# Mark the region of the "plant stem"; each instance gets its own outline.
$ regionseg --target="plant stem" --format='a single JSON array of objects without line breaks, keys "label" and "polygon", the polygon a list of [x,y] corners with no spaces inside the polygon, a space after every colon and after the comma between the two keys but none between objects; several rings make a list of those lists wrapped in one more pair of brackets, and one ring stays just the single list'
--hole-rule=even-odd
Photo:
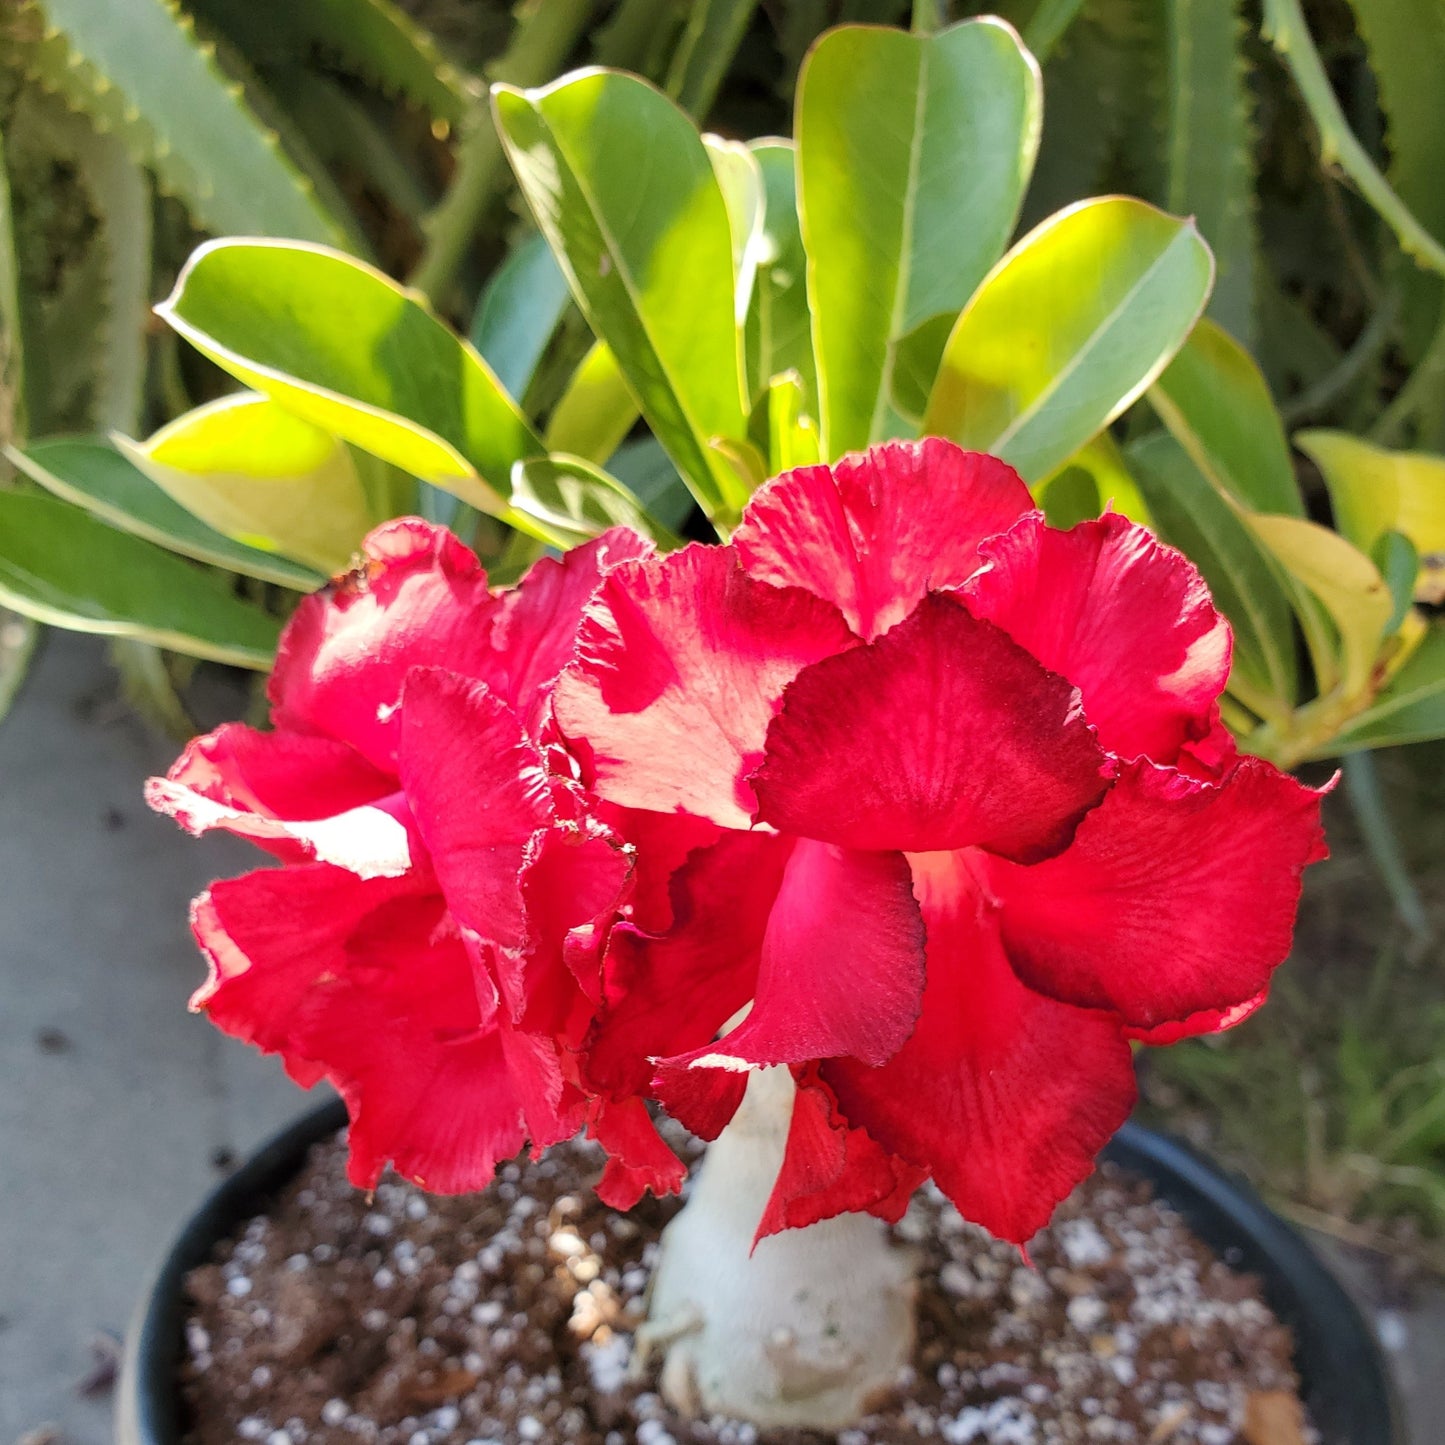
[{"label": "plant stem", "polygon": [[1433,935],[1426,910],[1409,872],[1380,785],[1374,758],[1370,752],[1364,751],[1346,756],[1342,761],[1345,790],[1372,861],[1392,900],[1398,915],[1417,940],[1424,941]]},{"label": "plant stem", "polygon": [[648,1322],[637,1335],[641,1362],[653,1348],[667,1351],[660,1388],[671,1404],[690,1416],[728,1415],[762,1426],[835,1430],[854,1424],[895,1381],[913,1351],[916,1258],[891,1242],[882,1221],[864,1214],[847,1214],[768,1237],[753,1247],[755,1231],[775,1181],[787,1141],[795,1090],[786,1067],[752,1073],[743,1103],[731,1123],[710,1147],[687,1204],[665,1230],[652,1286]]},{"label": "plant stem", "polygon": [[[450,286],[484,212],[506,184],[507,175],[501,142],[492,121],[489,97],[475,104],[463,126],[457,149],[455,177],[445,197],[423,224],[428,243],[409,282],[436,303]],[[592,12],[592,0],[531,0],[520,9],[511,44],[488,71],[488,79],[523,86],[539,85],[552,78],[586,28]]]},{"label": "plant stem", "polygon": [[1445,248],[1425,229],[1393,188],[1350,128],[1332,88],[1310,34],[1298,0],[1265,0],[1263,32],[1291,73],[1302,98],[1319,131],[1322,156],[1326,164],[1336,163],[1395,233],[1403,249],[1421,266],[1445,275]]}]

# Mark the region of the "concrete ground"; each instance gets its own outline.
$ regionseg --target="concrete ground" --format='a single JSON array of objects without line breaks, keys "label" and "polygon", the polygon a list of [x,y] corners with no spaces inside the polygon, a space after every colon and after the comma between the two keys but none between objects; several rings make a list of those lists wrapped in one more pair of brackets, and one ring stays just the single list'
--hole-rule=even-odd
[{"label": "concrete ground", "polygon": [[[143,808],[142,779],[168,765],[175,749],[146,730],[119,704],[101,644],[53,633],[15,709],[0,732],[0,1445],[53,1425],[63,1445],[106,1445],[110,1438],[110,1395],[79,1392],[94,1364],[92,1341],[124,1330],[148,1267],[222,1168],[304,1107],[274,1061],[257,1058],[186,1012],[185,999],[204,972],[185,926],[187,900],[211,877],[247,867],[248,850],[221,838],[198,843]],[[1445,1289],[1381,1315],[1422,1445],[1440,1441],[1445,1413]],[[1371,1272],[1355,1264],[1357,1285],[1372,1290]]]}]

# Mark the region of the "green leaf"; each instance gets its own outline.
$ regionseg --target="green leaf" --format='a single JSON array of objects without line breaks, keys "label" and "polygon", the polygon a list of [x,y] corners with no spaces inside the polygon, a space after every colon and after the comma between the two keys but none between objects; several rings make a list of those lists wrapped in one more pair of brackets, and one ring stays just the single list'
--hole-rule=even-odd
[{"label": "green leaf", "polygon": [[1329,491],[1337,528],[1361,550],[1372,553],[1385,532],[1397,531],[1409,539],[1419,556],[1420,568],[1415,585],[1416,600],[1436,604],[1445,601],[1445,458],[1423,453],[1389,451],[1343,432],[1316,430],[1296,433],[1294,443],[1318,465]]},{"label": "green leaf", "polygon": [[1062,468],[1037,490],[1037,499],[1050,526],[1066,530],[1080,522],[1100,515],[1102,503],[1094,474],[1082,467],[1071,463]]},{"label": "green leaf", "polygon": [[[760,165],[753,151],[744,144],[713,135],[704,135],[703,140],[727,209],[733,262],[734,315],[740,349],[743,342],[743,329],[753,290],[764,222],[765,194]],[[745,367],[745,360],[740,350],[739,365]]]},{"label": "green leaf", "polygon": [[1099,506],[1108,508],[1146,526],[1153,525],[1148,506],[1117,445],[1108,433],[1103,432],[1072,456],[1062,469],[1034,486],[1036,497],[1045,497],[1055,478],[1072,468],[1082,471],[1092,478]]},{"label": "green leaf", "polygon": [[795,146],[786,140],[762,140],[750,145],[760,169],[764,194],[763,218],[752,297],[747,314],[745,344],[750,397],[758,398],[777,374],[795,372],[803,388],[803,409],[816,416],[818,393],[806,280],[807,257],[804,251],[797,206]]},{"label": "green leaf", "polygon": [[1163,369],[1193,327],[1207,297],[1212,274],[1212,257],[1193,226],[1134,199],[1112,197],[1083,202],[1045,222],[1017,245],[983,283],[954,326],[924,419],[923,430],[1005,458],[1029,481],[1047,476],[1133,402]]},{"label": "green leaf", "polygon": [[1247,517],[1249,526],[1283,568],[1322,604],[1338,632],[1342,683],[1347,696],[1358,696],[1368,688],[1393,605],[1389,589],[1371,559],[1337,533],[1302,518],[1254,514]]},{"label": "green leaf", "polygon": [[933,317],[957,314],[994,263],[1012,231],[1037,148],[1040,125],[1040,84],[1037,67],[1010,28],[994,20],[969,21],[932,36],[868,27],[843,27],[824,34],[804,64],[796,103],[801,225],[807,254],[825,457],[832,458],[899,430],[889,405],[894,345]]},{"label": "green leaf", "polygon": [[0,609],[0,721],[4,720],[18,696],[26,678],[36,649],[41,629],[34,619],[12,612]]},{"label": "green leaf", "polygon": [[803,466],[815,465],[821,460],[820,441],[816,426],[803,410],[805,398],[802,384],[796,373],[785,373],[774,378],[768,393],[769,464],[767,470],[772,475]]},{"label": "green leaf", "polygon": [[1125,456],[1155,520],[1155,528],[1166,541],[1180,548],[1201,571],[1217,605],[1231,622],[1235,642],[1232,684],[1237,680],[1282,708],[1294,705],[1298,688],[1292,612],[1287,592],[1265,552],[1237,507],[1212,486],[1173,437],[1160,433],[1129,446]]},{"label": "green leaf", "polygon": [[149,543],[113,529],[77,508],[47,496],[0,492],[0,604],[38,621],[78,631],[137,639],[194,656],[264,671],[271,667],[281,624],[257,607],[234,596],[226,578],[194,566]]},{"label": "green leaf", "polygon": [[14,219],[4,138],[0,134],[0,443],[23,436],[26,428],[25,406],[24,351],[21,306],[19,292],[19,267],[15,248]]},{"label": "green leaf", "polygon": [[1445,736],[1445,627],[1437,625],[1430,630],[1371,708],[1360,714],[1320,751],[1322,757],[1365,748],[1391,747]]},{"label": "green leaf", "polygon": [[513,476],[513,511],[525,518],[534,534],[551,545],[566,549],[616,526],[630,527],[667,549],[679,545],[677,537],[648,514],[638,499],[617,479],[580,457],[555,454],[518,463]]},{"label": "green leaf", "polygon": [[568,284],[543,236],[532,234],[512,251],[491,278],[481,296],[472,321],[471,341],[509,395],[523,399],[548,345],[572,300]]},{"label": "green leaf", "polygon": [[547,453],[562,452],[580,456],[599,463],[612,455],[628,435],[638,416],[638,409],[624,379],[616,359],[605,341],[595,343],[575,370],[549,419],[544,438]]},{"label": "green leaf", "polygon": [[1181,349],[1150,390],[1150,400],[1171,431],[1213,483],[1244,506],[1263,512],[1303,517],[1304,511],[1282,422],[1261,371],[1246,351],[1220,325],[1202,318]]},{"label": "green leaf", "polygon": [[543,447],[517,406],[475,350],[452,333],[416,296],[366,264],[321,247],[274,241],[232,240],[204,244],[187,262],[172,294],[157,310],[183,337],[240,380],[305,420],[491,513],[502,510],[515,461],[541,453]]},{"label": "green leaf", "polygon": [[1172,212],[1192,215],[1215,255],[1219,272],[1209,308],[1213,318],[1248,345],[1254,345],[1257,244],[1254,221],[1255,137],[1244,47],[1247,32],[1235,0],[1167,0],[1167,41],[1169,64],[1166,143],[1168,168],[1165,206]]},{"label": "green leaf", "polygon": [[638,77],[592,69],[538,90],[492,89],[497,122],[518,181],[595,334],[611,348],[647,421],[710,516],[734,516],[746,499],[731,468],[708,446],[713,437],[745,437],[746,417],[735,327],[732,242],[727,208],[706,148],[692,123],[672,102]]},{"label": "green leaf", "polygon": [[252,548],[290,558],[326,575],[344,571],[374,521],[365,491],[347,446],[264,396],[242,393],[210,403],[186,413],[141,444],[118,435],[111,438],[119,451],[184,508],[217,532]]},{"label": "green leaf", "polygon": [[608,460],[607,468],[644,506],[649,513],[674,533],[679,532],[694,512],[696,504],[671,460],[654,437],[647,436],[625,444]]},{"label": "green leaf", "polygon": [[207,526],[168,495],[132,463],[106,443],[89,438],[59,438],[36,443],[22,450],[7,449],[5,454],[15,467],[57,497],[80,507],[113,526],[188,557],[297,590],[310,591],[324,583],[325,575],[276,555],[238,543]]},{"label": "green leaf", "polygon": [[701,122],[711,109],[719,87],[757,9],[758,0],[693,0],[689,7],[688,23],[674,51],[666,89],[682,108]]},{"label": "green leaf", "polygon": [[173,0],[126,0],[123,20],[118,18],[114,0],[22,0],[20,23],[33,23],[39,35],[23,57],[33,79],[91,117],[98,129],[115,135],[207,229],[261,233],[325,242],[362,245],[360,235],[319,201],[313,183],[280,147],[277,135],[256,116],[238,85],[217,66],[212,45],[197,39],[192,21]]},{"label": "green leaf", "polygon": [[1389,620],[1385,626],[1386,635],[1391,635],[1398,631],[1408,615],[1413,604],[1415,583],[1419,570],[1419,556],[1411,540],[1400,532],[1391,530],[1382,534],[1371,551],[1371,559],[1379,570],[1390,592],[1393,606]]}]

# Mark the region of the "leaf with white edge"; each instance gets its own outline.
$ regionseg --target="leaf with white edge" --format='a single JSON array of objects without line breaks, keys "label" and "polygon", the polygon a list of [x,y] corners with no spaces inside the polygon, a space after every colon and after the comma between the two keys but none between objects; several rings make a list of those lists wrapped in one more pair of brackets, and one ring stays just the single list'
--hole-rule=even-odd
[{"label": "leaf with white edge", "polygon": [[0,609],[0,722],[7,715],[18,696],[28,674],[40,634],[40,626],[35,620],[17,613]]},{"label": "leaf with white edge", "polygon": [[115,135],[205,227],[222,232],[253,232],[358,246],[365,244],[348,219],[328,209],[318,198],[315,186],[248,104],[241,87],[217,66],[212,45],[197,38],[192,19],[172,0],[128,0],[119,21],[114,0],[22,0],[10,23],[20,34],[33,33],[22,57],[32,79],[90,117],[99,129]]},{"label": "leaf with white edge", "polygon": [[512,511],[524,519],[528,530],[551,545],[566,549],[597,535],[614,526],[628,526],[667,549],[680,545],[674,535],[648,514],[638,499],[619,480],[580,457],[555,454],[518,463],[512,479]]},{"label": "leaf with white edge", "polygon": [[734,315],[740,330],[748,309],[761,248],[765,209],[765,195],[760,163],[750,146],[707,133],[703,139],[727,208],[734,266]]},{"label": "leaf with white edge", "polygon": [[534,233],[515,248],[492,276],[480,298],[471,326],[471,341],[510,395],[523,400],[551,339],[572,300],[568,284],[543,236]]},{"label": "leaf with white edge", "polygon": [[312,591],[326,580],[325,574],[278,556],[238,543],[209,527],[171,497],[109,444],[93,438],[52,438],[21,450],[9,447],[4,454],[16,468],[57,497],[82,508],[111,525],[189,558],[301,591]]},{"label": "leaf with white edge", "polygon": [[140,444],[118,435],[111,438],[119,451],[168,495],[209,527],[251,548],[287,557],[327,575],[345,570],[368,530],[377,522],[347,445],[264,396],[244,392],[198,407],[175,420]]},{"label": "leaf with white edge", "polygon": [[83,511],[48,496],[0,492],[0,604],[38,621],[72,630],[140,640],[189,655],[263,671],[272,666],[280,622],[234,594],[226,577],[200,568],[134,536],[113,529]]},{"label": "leaf with white edge", "polygon": [[1315,755],[1326,757],[1368,748],[1392,747],[1445,737],[1445,627],[1434,625],[1369,709],[1357,716]]},{"label": "leaf with white edge", "polygon": [[1216,323],[1204,317],[1150,390],[1148,398],[1172,432],[1211,481],[1243,505],[1262,512],[1301,517],[1305,515],[1282,422],[1259,367],[1241,345]]},{"label": "leaf with white edge", "polygon": [[615,358],[606,342],[595,342],[576,369],[553,410],[543,436],[547,453],[561,452],[581,456],[597,464],[611,456],[629,434],[640,412]]},{"label": "leaf with white edge", "polygon": [[776,376],[786,372],[796,372],[803,388],[803,409],[816,417],[818,393],[806,280],[807,259],[804,252],[797,207],[795,146],[789,141],[768,139],[754,142],[749,146],[759,165],[764,191],[762,232],[752,296],[747,315],[745,344],[749,395],[756,400]]},{"label": "leaf with white edge", "polygon": [[1179,548],[1203,574],[1217,605],[1230,622],[1235,637],[1231,686],[1238,681],[1281,711],[1293,706],[1299,694],[1293,616],[1288,592],[1263,545],[1237,507],[1211,484],[1175,439],[1160,432],[1128,447],[1125,455],[1131,474],[1136,478],[1153,517],[1155,530],[1165,541]]},{"label": "leaf with white edge", "polygon": [[1188,335],[1203,308],[1212,278],[1212,258],[1194,226],[1133,198],[1107,197],[1079,203],[1041,224],[1011,250],[979,288],[952,331],[924,419],[923,430],[1002,457],[1031,482],[1047,476],[1127,408],[1163,370]]},{"label": "leaf with white edge", "polygon": [[1039,69],[1010,27],[996,20],[973,20],[929,36],[885,28],[846,26],[827,32],[811,50],[800,76],[796,110],[801,227],[806,249],[825,456],[830,459],[904,429],[890,407],[893,346],[933,317],[957,315],[1000,254],[1015,224],[1038,145],[1041,113]]},{"label": "leaf with white edge", "polygon": [[524,416],[475,349],[452,333],[417,296],[370,266],[323,247],[266,240],[228,240],[208,243],[194,252],[158,313],[191,343],[230,373],[308,422],[456,495],[483,510],[497,514],[505,504],[513,463],[544,451]]},{"label": "leaf with white edge", "polygon": [[1338,633],[1343,686],[1348,696],[1356,696],[1368,688],[1393,607],[1389,588],[1370,558],[1334,531],[1302,518],[1254,514],[1247,516],[1249,526],[1288,573],[1312,593],[1325,608]]},{"label": "leaf with white edge", "polygon": [[1296,433],[1294,443],[1317,464],[1327,486],[1338,530],[1362,550],[1372,552],[1385,532],[1398,531],[1410,540],[1419,556],[1419,570],[1415,584],[1415,598],[1422,603],[1445,603],[1445,458],[1425,453],[1391,451],[1343,432],[1315,430]]},{"label": "leaf with white edge", "polygon": [[498,127],[523,192],[596,336],[609,345],[646,419],[711,517],[735,518],[746,499],[735,473],[709,445],[714,438],[743,438],[747,427],[734,306],[733,246],[728,209],[707,151],[693,123],[668,98],[638,77],[594,69],[576,73],[537,91],[494,86],[493,103]]}]

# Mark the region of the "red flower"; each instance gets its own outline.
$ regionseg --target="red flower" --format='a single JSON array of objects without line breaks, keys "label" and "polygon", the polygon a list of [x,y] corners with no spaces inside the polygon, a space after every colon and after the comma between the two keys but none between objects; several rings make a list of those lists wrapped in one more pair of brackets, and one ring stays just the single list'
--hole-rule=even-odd
[{"label": "red flower", "polygon": [[539,562],[515,590],[493,594],[476,557],[443,529],[406,519],[373,531],[356,569],[302,604],[285,632],[270,687],[274,732],[230,724],[191,744],[165,780],[151,780],[148,801],[197,833],[218,826],[254,840],[286,865],[215,885],[194,904],[192,925],[212,972],[192,1002],[228,1032],[281,1056],[299,1083],[331,1078],[350,1106],[351,1179],[369,1187],[390,1159],[400,1172],[442,1193],[478,1189],[530,1137],[537,1148],[568,1137],[587,1122],[616,1156],[607,1172],[609,1194],[629,1202],[644,1185],[677,1188],[683,1169],[658,1140],[642,1106],[588,1099],[578,1087],[570,1050],[584,1039],[600,989],[600,946],[631,880],[633,851],[598,816],[558,744],[550,710],[552,683],[570,654],[582,609],[609,567],[644,555],[648,547],[628,532],[612,532],[561,560]]},{"label": "red flower", "polygon": [[[1158,1043],[1235,1022],[1259,1002],[1289,945],[1304,865],[1324,855],[1317,794],[1257,758],[1238,758],[1217,714],[1230,660],[1230,635],[1193,566],[1141,528],[1114,514],[1061,533],[1046,526],[1017,475],[998,460],[929,439],[779,476],[754,498],[731,544],[621,564],[602,583],[553,698],[558,722],[597,793],[624,808],[690,813],[727,832],[687,856],[659,920],[633,919],[613,930],[586,1067],[591,1085],[618,1098],[649,1086],[687,1124],[711,1138],[736,1108],[747,1069],[788,1064],[800,1082],[789,1149],[763,1231],[863,1208],[896,1218],[918,1178],[931,1175],[965,1215],[1011,1241],[1025,1242],[1080,1179],[1134,1102],[1130,1038]],[[718,1032],[750,1001],[748,1016],[717,1042]]]}]

